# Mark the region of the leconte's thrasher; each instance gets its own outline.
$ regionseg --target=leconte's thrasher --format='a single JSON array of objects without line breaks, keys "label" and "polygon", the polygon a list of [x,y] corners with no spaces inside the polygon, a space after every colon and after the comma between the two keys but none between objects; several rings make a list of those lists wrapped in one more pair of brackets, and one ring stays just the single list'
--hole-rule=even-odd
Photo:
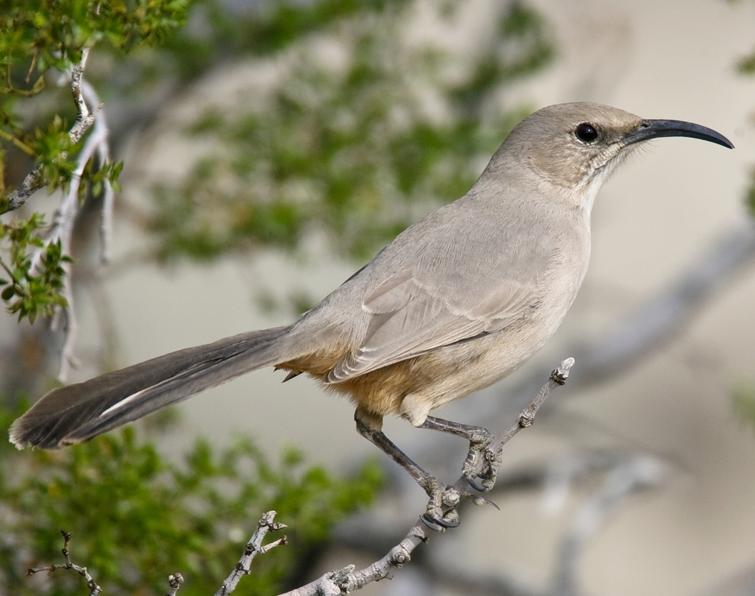
[{"label": "leconte's thrasher", "polygon": [[[361,269],[292,325],[240,334],[205,345],[180,350],[46,394],[10,428],[10,440],[18,446],[58,447],[84,441],[252,370],[271,365],[289,372],[289,376],[307,373],[332,390],[348,395],[356,406],[357,430],[405,467],[432,498],[443,487],[399,450],[381,431],[383,416],[398,413],[416,426],[449,432],[477,441],[483,429],[428,416],[433,409],[488,385],[508,374],[533,355],[558,328],[574,300],[586,272],[590,254],[590,214],[597,192],[610,173],[640,142],[664,136],[687,136],[733,148],[730,141],[714,130],[683,121],[644,119],[616,108],[589,103],[571,103],[542,108],[518,124],[496,152],[473,187],[461,199],[440,208],[400,234]],[[429,524],[453,525],[455,517],[427,515]],[[479,478],[468,478],[473,488],[487,487]]]}]

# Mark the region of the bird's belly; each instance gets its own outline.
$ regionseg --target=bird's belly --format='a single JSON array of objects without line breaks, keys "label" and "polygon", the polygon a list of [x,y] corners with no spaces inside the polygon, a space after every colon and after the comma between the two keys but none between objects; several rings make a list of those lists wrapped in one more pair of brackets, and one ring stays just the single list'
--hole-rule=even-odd
[{"label": "bird's belly", "polygon": [[488,386],[513,372],[543,346],[549,336],[543,336],[529,325],[524,325],[516,330],[507,330],[484,337],[474,341],[445,348],[431,355],[436,362],[442,360],[447,363],[446,368],[453,370],[452,374],[425,390],[433,403],[434,408]]},{"label": "bird's belly", "polygon": [[[329,390],[348,395],[357,407],[379,417],[391,414],[404,415],[414,424],[421,424],[430,411],[446,403],[488,386],[511,373],[535,354],[556,331],[573,301],[581,278],[566,279],[562,277],[550,285],[554,290],[523,318],[504,329],[473,339],[438,348],[410,359],[387,366],[336,384],[325,384]],[[326,377],[308,367],[302,368],[322,380]]]},{"label": "bird's belly", "polygon": [[[414,402],[423,403],[430,410],[489,386],[513,372],[542,348],[559,327],[573,301],[576,291],[575,287],[556,295],[556,299],[542,305],[532,316],[513,326],[477,339],[444,347],[416,359],[415,367],[430,370],[446,371],[445,375],[432,376],[432,381],[422,388],[404,404],[404,411]],[[401,412],[412,419],[408,412]]]}]

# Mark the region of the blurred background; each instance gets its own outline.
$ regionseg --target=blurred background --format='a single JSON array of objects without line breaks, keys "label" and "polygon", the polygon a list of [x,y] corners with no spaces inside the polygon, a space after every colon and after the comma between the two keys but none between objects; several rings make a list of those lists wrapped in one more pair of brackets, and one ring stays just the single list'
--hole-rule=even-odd
[{"label": "blurred background", "polygon": [[[592,266],[568,321],[542,353],[508,380],[439,411],[443,417],[500,430],[512,422],[560,359],[576,356],[571,383],[554,394],[533,428],[507,445],[493,506],[464,508],[461,527],[433,540],[395,578],[364,588],[364,594],[755,595],[755,193],[753,189],[755,80],[755,3],[743,1],[516,1],[206,0],[115,4],[106,10],[73,0],[66,7],[20,2],[1,23],[6,70],[1,131],[4,195],[16,188],[35,163],[44,163],[45,187],[1,218],[0,255],[8,268],[2,298],[9,315],[0,317],[0,389],[3,429],[22,408],[56,383],[62,351],[78,359],[66,382],[239,332],[288,322],[333,289],[408,224],[465,192],[513,124],[538,107],[572,100],[612,104],[645,117],[685,119],[717,129],[734,141],[735,152],[681,139],[657,141],[617,171],[594,206]],[[112,436],[54,454],[1,452],[0,511],[9,526],[0,541],[0,587],[11,593],[82,594],[75,577],[23,577],[27,566],[57,558],[60,527],[73,532],[72,550],[112,593],[154,593],[169,573],[180,569],[188,579],[182,593],[206,593],[230,571],[264,508],[275,507],[292,532],[292,544],[255,561],[258,571],[239,587],[238,594],[278,593],[349,563],[368,564],[398,542],[425,506],[422,493],[354,431],[352,406],[301,377],[281,386],[282,374],[260,370]],[[34,219],[41,212],[49,224],[70,190],[81,145],[64,145],[75,114],[65,73],[92,44],[84,76],[107,124],[107,151],[85,164],[69,240]],[[459,476],[464,444],[390,420],[385,431],[410,454],[449,481]],[[111,186],[115,191],[110,265],[101,266],[101,209]],[[74,260],[72,265],[55,255],[53,238]],[[63,331],[51,330],[45,319],[56,312]]]}]

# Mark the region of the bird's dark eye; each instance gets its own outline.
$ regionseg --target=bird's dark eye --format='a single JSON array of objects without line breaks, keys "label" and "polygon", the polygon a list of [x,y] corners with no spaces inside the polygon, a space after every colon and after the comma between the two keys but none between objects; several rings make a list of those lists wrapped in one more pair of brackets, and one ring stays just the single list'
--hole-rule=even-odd
[{"label": "bird's dark eye", "polygon": [[585,143],[591,143],[595,141],[598,137],[598,132],[595,127],[591,123],[583,122],[578,125],[575,130],[575,134],[577,138],[581,141]]}]

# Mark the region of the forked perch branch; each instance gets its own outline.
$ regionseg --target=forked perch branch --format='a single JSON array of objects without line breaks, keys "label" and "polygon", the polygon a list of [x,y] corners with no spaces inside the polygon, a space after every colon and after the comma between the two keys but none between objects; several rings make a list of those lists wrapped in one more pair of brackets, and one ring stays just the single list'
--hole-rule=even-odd
[{"label": "forked perch branch", "polygon": [[[96,118],[94,113],[90,110],[82,93],[82,84],[83,76],[89,54],[90,48],[86,47],[82,49],[80,61],[72,66],[70,74],[70,86],[73,99],[77,112],[75,120],[68,133],[71,143],[76,144],[95,122]],[[20,208],[38,190],[44,186],[45,182],[42,176],[43,165],[38,162],[24,178],[18,188],[9,194],[5,203],[0,208],[0,214]]]},{"label": "forked perch branch", "polygon": [[[412,554],[418,546],[427,541],[432,532],[420,518],[409,530],[401,541],[393,547],[380,559],[361,569],[357,569],[352,565],[326,573],[316,580],[306,585],[279,596],[335,596],[356,591],[371,583],[390,577],[391,572],[410,562]],[[467,459],[465,466],[477,466],[490,465],[496,472],[501,462],[500,455],[504,446],[522,429],[531,426],[540,408],[548,397],[551,391],[565,383],[575,362],[573,358],[566,358],[551,374],[549,378],[528,406],[524,408],[512,425],[490,443],[486,452],[493,454],[486,462],[471,462]],[[479,504],[486,503],[484,499],[469,493],[465,474],[462,474],[450,490],[456,489],[460,501],[471,497]]]},{"label": "forked perch branch", "polygon": [[268,532],[282,530],[287,525],[273,521],[277,511],[267,511],[260,519],[256,530],[246,545],[242,556],[232,571],[215,594],[215,596],[226,596],[234,591],[242,577],[251,573],[252,562],[256,555],[265,553],[280,545],[285,545],[287,540],[285,535],[267,544],[262,544]]},{"label": "forked perch branch", "polygon": [[65,560],[65,564],[54,564],[37,568],[29,568],[26,575],[33,575],[42,572],[52,573],[58,570],[69,570],[74,572],[83,577],[89,590],[89,596],[96,596],[102,592],[102,588],[97,584],[95,580],[85,567],[73,563],[70,555],[69,546],[71,538],[71,534],[64,530],[60,530],[64,540],[64,545],[61,551]]},{"label": "forked perch branch", "polygon": [[[386,554],[366,567],[359,569],[352,565],[326,573],[314,581],[279,596],[335,596],[356,591],[371,583],[390,577],[391,573],[409,563],[416,548],[426,541],[433,532],[420,517],[400,542],[388,550]],[[514,423],[487,445],[484,461],[467,458],[462,475],[445,493],[459,496],[453,506],[470,497],[479,505],[487,502],[480,494],[469,492],[465,475],[471,470],[493,469],[492,479],[500,466],[502,449],[519,431],[532,425],[540,408],[553,390],[565,383],[574,364],[574,358],[567,358],[554,370],[527,407],[523,409]],[[214,596],[227,596],[235,591],[242,577],[250,574],[254,558],[286,543],[286,535],[264,545],[264,540],[269,532],[281,530],[287,526],[275,521],[276,511],[268,511],[260,518],[257,528],[246,545],[241,557]],[[73,570],[86,580],[90,596],[97,596],[102,591],[86,568],[73,563],[68,549],[71,535],[63,531],[65,544],[62,550],[66,563],[30,569],[29,575],[45,571],[51,572],[61,569]],[[170,575],[168,596],[175,596],[184,581],[180,573]]]}]

